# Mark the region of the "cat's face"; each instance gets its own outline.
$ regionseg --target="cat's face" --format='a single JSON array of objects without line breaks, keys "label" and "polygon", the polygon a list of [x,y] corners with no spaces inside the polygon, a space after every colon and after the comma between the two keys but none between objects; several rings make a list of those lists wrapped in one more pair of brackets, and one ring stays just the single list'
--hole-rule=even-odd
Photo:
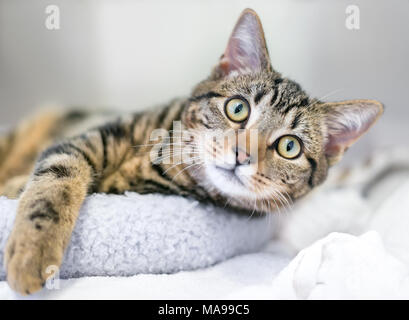
[{"label": "cat's face", "polygon": [[232,198],[243,207],[266,211],[274,210],[278,206],[285,205],[308,192],[325,179],[328,167],[340,159],[344,151],[370,127],[382,112],[382,104],[372,100],[356,100],[337,103],[326,103],[310,98],[297,83],[285,78],[273,70],[270,64],[260,22],[256,14],[250,10],[245,10],[238,22],[229,41],[226,51],[210,77],[195,88],[182,118],[185,126],[194,132],[195,159],[198,164],[190,169],[192,175],[198,177],[203,185],[218,192],[228,198]]}]

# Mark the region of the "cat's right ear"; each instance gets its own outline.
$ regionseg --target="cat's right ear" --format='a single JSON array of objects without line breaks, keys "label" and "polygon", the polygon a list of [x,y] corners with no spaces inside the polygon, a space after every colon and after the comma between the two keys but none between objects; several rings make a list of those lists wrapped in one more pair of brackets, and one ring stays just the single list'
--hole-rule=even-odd
[{"label": "cat's right ear", "polygon": [[383,113],[383,106],[380,102],[373,100],[352,100],[340,102],[326,103],[323,106],[325,113],[324,117],[326,132],[325,153],[327,157],[329,164],[332,165],[338,162],[346,150],[366,132],[377,120]]},{"label": "cat's right ear", "polygon": [[263,29],[259,18],[255,11],[251,9],[245,9],[237,22],[229,39],[227,47],[218,64],[215,68],[212,75],[213,78],[220,78],[233,75],[256,72],[267,69],[271,70],[271,66],[264,35]]}]

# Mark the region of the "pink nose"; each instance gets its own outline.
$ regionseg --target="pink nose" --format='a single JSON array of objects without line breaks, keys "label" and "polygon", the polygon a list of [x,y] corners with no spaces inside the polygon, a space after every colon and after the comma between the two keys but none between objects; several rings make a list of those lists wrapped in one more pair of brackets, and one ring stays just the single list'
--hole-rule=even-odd
[{"label": "pink nose", "polygon": [[249,164],[251,159],[249,154],[245,151],[240,148],[235,148],[236,158],[236,165],[238,165]]}]

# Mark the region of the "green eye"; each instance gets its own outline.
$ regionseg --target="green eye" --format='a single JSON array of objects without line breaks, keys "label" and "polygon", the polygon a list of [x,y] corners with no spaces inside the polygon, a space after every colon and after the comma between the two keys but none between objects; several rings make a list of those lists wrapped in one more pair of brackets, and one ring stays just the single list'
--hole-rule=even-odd
[{"label": "green eye", "polygon": [[289,135],[279,138],[277,145],[277,152],[283,157],[287,159],[293,159],[300,155],[302,150],[301,146],[301,142],[294,136]]},{"label": "green eye", "polygon": [[225,112],[227,116],[231,121],[236,122],[242,122],[246,120],[249,116],[250,112],[250,108],[247,102],[243,99],[238,98],[234,98],[229,100],[228,100],[225,106]]}]

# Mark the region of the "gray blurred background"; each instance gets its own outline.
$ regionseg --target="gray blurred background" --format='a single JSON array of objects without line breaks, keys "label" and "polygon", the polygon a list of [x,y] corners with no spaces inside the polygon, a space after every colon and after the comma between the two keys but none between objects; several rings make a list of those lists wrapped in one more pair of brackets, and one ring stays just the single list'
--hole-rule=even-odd
[{"label": "gray blurred background", "polygon": [[[409,81],[409,0],[376,1],[372,0],[309,0],[199,1],[189,0],[157,1],[27,0],[0,0],[0,129],[6,130],[21,118],[33,112],[39,107],[53,103],[91,107],[110,107],[127,110],[138,110],[167,101],[176,96],[187,95],[194,84],[206,77],[224,50],[228,37],[241,11],[248,6],[255,9],[261,17],[274,69],[296,80],[313,96],[331,101],[360,98],[378,99],[386,105],[386,114],[364,139],[360,140],[348,155],[350,161],[368,153],[376,147],[407,145],[409,134],[409,108],[407,96]],[[45,26],[46,14],[45,9],[50,3],[60,8],[60,30],[48,30]],[[356,4],[360,10],[360,30],[348,30],[345,25],[347,5]]]}]

